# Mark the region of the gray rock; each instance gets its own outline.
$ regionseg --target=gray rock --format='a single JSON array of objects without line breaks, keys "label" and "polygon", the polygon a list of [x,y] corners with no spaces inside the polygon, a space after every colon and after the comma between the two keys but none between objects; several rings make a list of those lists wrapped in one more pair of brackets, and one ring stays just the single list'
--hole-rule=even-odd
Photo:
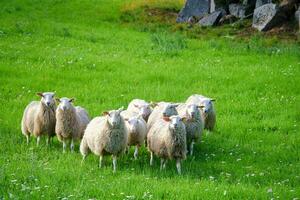
[{"label": "gray rock", "polygon": [[200,18],[209,13],[210,7],[210,0],[186,0],[185,6],[182,8],[178,16],[176,21],[179,22],[187,22],[189,18],[193,16],[193,17]]},{"label": "gray rock", "polygon": [[198,22],[200,26],[213,26],[217,24],[221,18],[222,16],[222,11],[216,11],[212,13],[206,16],[205,16]]},{"label": "gray rock", "polygon": [[238,18],[244,18],[246,15],[245,16],[246,12],[246,7],[244,5],[240,4],[229,4],[229,13],[234,16]]},{"label": "gray rock", "polygon": [[256,0],[255,8],[257,8],[263,5],[270,3],[272,3],[272,1],[270,0]]},{"label": "gray rock", "polygon": [[275,16],[278,9],[277,8],[276,4],[269,3],[271,4],[266,4],[257,8],[254,10],[252,26],[260,31],[265,31],[269,30],[274,27],[274,23],[275,24],[273,19]]}]

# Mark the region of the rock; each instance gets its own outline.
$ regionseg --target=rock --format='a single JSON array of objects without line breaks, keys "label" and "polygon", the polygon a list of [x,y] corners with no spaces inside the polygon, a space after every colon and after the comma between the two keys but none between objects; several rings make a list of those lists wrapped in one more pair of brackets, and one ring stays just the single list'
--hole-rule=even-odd
[{"label": "rock", "polygon": [[200,18],[209,13],[210,7],[210,0],[186,0],[185,6],[182,8],[178,16],[176,21],[179,22],[187,22],[189,18],[193,16],[193,17]]},{"label": "rock", "polygon": [[205,16],[198,22],[200,26],[212,26],[217,25],[222,16],[222,11],[214,11],[214,12],[206,16]]},{"label": "rock", "polygon": [[245,16],[246,12],[246,7],[244,5],[238,4],[229,4],[229,13],[234,16],[238,18],[244,18],[246,15]]},{"label": "rock", "polygon": [[263,5],[270,3],[272,3],[272,1],[270,0],[256,0],[255,8],[257,8]]},{"label": "rock", "polygon": [[279,7],[272,3],[266,4],[255,9],[253,17],[253,21],[252,26],[257,29],[261,31],[267,31],[277,26],[282,26],[280,25],[289,23],[294,16],[294,12],[295,13],[298,0],[284,0],[280,5]]},{"label": "rock", "polygon": [[222,17],[219,22],[220,25],[226,24],[230,24],[238,20],[237,19],[235,16],[231,15],[226,15]]},{"label": "rock", "polygon": [[254,10],[252,26],[260,31],[266,31],[270,29],[272,25],[272,20],[274,17],[277,11],[277,7],[276,4],[269,3],[271,4],[266,4],[257,8]]}]

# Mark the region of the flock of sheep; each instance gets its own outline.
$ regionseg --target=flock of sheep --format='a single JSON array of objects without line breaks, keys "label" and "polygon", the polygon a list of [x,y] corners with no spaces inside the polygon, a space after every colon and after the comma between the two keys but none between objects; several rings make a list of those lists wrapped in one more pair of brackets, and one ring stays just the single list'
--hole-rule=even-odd
[{"label": "flock of sheep", "polygon": [[83,108],[79,106],[74,107],[73,102],[74,99],[64,98],[54,98],[55,94],[52,92],[36,93],[41,97],[41,101],[32,101],[25,109],[21,124],[22,133],[26,136],[28,145],[31,133],[37,138],[37,145],[39,145],[41,135],[47,135],[47,144],[49,144],[52,137],[56,135],[59,141],[63,143],[63,152],[65,152],[67,142],[70,142],[71,151],[74,151],[74,140],[81,140],[80,149],[84,161],[90,151],[100,157],[99,166],[102,166],[103,156],[107,154],[112,155],[113,161],[113,171],[116,171],[117,156],[126,151],[128,151],[131,146],[135,146],[134,157],[137,160],[139,148],[145,143],[150,153],[150,165],[153,165],[153,154],[161,158],[161,169],[165,168],[168,159],[172,159],[176,160],[177,173],[181,174],[181,161],[185,159],[187,154],[193,155],[193,147],[196,142],[199,142],[204,128],[212,131],[215,125],[216,119],[216,115],[213,104],[214,99],[195,94],[189,97],[185,103],[171,103],[167,102],[149,103],[143,100],[137,99],[132,100],[129,104],[127,110],[120,109],[103,112],[103,116],[96,117],[90,121],[87,111]]}]

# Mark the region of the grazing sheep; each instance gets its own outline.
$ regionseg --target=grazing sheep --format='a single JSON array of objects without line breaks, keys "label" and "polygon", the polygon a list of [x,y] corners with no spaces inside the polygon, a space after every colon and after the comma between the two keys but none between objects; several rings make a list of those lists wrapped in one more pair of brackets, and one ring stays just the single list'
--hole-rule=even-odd
[{"label": "grazing sheep", "polygon": [[126,111],[134,114],[129,117],[140,115],[141,115],[146,122],[147,122],[148,119],[152,111],[151,104],[143,100],[139,99],[133,99],[129,104],[127,109]]},{"label": "grazing sheep", "polygon": [[147,125],[145,121],[142,116],[135,116],[137,117],[132,117],[128,119],[125,119],[128,132],[128,146],[135,146],[134,158],[137,159],[139,148],[141,147],[145,140],[147,132]]},{"label": "grazing sheep", "polygon": [[113,170],[115,173],[116,169],[117,156],[122,153],[125,149],[127,145],[127,129],[125,124],[125,120],[121,116],[120,114],[123,108],[118,109],[120,110],[114,110],[107,112],[103,112],[104,116],[93,118],[95,119],[91,120],[86,129],[82,140],[80,146],[80,151],[83,156],[83,162],[90,151],[99,156],[100,156],[99,167],[102,167],[102,162],[104,154],[111,154],[113,157]]},{"label": "grazing sheep", "polygon": [[31,134],[35,136],[37,139],[37,146],[39,145],[41,136],[46,134],[48,136],[47,141],[47,146],[50,142],[51,137],[55,136],[55,125],[56,121],[55,114],[56,107],[55,103],[54,98],[53,98],[55,94],[52,92],[45,92],[43,93],[37,93],[37,95],[41,97],[41,101],[32,101],[25,109],[23,115],[21,124],[21,128],[23,135],[25,135],[27,140],[27,144],[29,144],[29,138]]},{"label": "grazing sheep", "polygon": [[202,107],[194,104],[181,104],[177,107],[178,115],[185,120],[183,120],[186,128],[187,140],[187,145],[188,151],[192,156],[194,147],[194,143],[200,141],[202,133],[203,133],[204,123],[200,112],[198,108]]},{"label": "grazing sheep", "polygon": [[158,121],[150,130],[147,137],[148,149],[151,155],[150,161],[150,165],[153,165],[153,154],[155,154],[161,158],[161,165],[160,169],[165,168],[166,163],[166,159],[175,159],[176,161],[177,172],[181,175],[181,160],[184,160],[186,157],[186,131],[185,126],[181,119],[178,115],[174,115],[170,117],[163,117],[163,120]]},{"label": "grazing sheep", "polygon": [[172,115],[176,115],[178,114],[176,108],[179,104],[173,103],[163,102],[159,102],[155,108],[153,110],[148,119],[147,126],[147,130],[149,131],[153,125],[158,119],[162,119],[162,117],[168,117]]},{"label": "grazing sheep", "polygon": [[189,97],[186,102],[188,104],[195,104],[202,107],[201,108],[200,111],[201,111],[202,117],[204,120],[204,128],[210,130],[208,131],[212,131],[214,128],[216,121],[216,113],[213,104],[214,99],[209,98],[202,95],[194,94]]},{"label": "grazing sheep", "polygon": [[72,152],[74,151],[74,140],[83,138],[82,137],[85,129],[90,120],[87,111],[83,108],[79,106],[74,107],[72,103],[74,100],[73,98],[71,99],[64,97],[65,98],[58,99],[56,100],[60,103],[59,104],[56,110],[56,125],[55,130],[58,140],[63,143],[63,152],[65,152],[66,146],[66,141],[71,139],[71,143],[70,147]]}]

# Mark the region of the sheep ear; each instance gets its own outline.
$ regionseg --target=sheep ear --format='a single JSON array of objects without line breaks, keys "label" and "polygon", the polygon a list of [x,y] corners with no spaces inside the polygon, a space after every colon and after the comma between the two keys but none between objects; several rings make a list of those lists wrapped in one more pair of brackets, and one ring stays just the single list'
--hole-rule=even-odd
[{"label": "sheep ear", "polygon": [[197,108],[204,108],[206,106],[202,105],[198,105],[200,106],[197,106]]},{"label": "sheep ear", "polygon": [[186,117],[182,117],[181,120],[182,122],[186,122],[187,120],[187,118]]},{"label": "sheep ear", "polygon": [[158,105],[156,102],[152,102],[152,100],[149,105],[154,108],[155,107]]},{"label": "sheep ear", "polygon": [[123,106],[117,110],[120,112],[122,112],[124,110],[124,106]]},{"label": "sheep ear", "polygon": [[130,120],[128,118],[124,118],[125,122],[126,121]]},{"label": "sheep ear", "polygon": [[35,94],[39,95],[37,96],[43,97],[43,93],[39,92]]},{"label": "sheep ear", "polygon": [[61,102],[59,98],[55,98],[56,102],[60,103]]},{"label": "sheep ear", "polygon": [[133,105],[137,108],[141,107],[139,105],[135,104]]},{"label": "sheep ear", "polygon": [[211,99],[209,100],[214,102],[215,100],[216,99]]},{"label": "sheep ear", "polygon": [[171,121],[170,117],[163,117],[163,120],[167,122]]},{"label": "sheep ear", "polygon": [[74,100],[76,99],[72,98],[68,101],[71,102],[76,101]]},{"label": "sheep ear", "polygon": [[172,104],[173,107],[177,107],[181,104],[177,103]]},{"label": "sheep ear", "polygon": [[104,116],[110,115],[109,114],[109,112],[105,111],[101,114]]}]

